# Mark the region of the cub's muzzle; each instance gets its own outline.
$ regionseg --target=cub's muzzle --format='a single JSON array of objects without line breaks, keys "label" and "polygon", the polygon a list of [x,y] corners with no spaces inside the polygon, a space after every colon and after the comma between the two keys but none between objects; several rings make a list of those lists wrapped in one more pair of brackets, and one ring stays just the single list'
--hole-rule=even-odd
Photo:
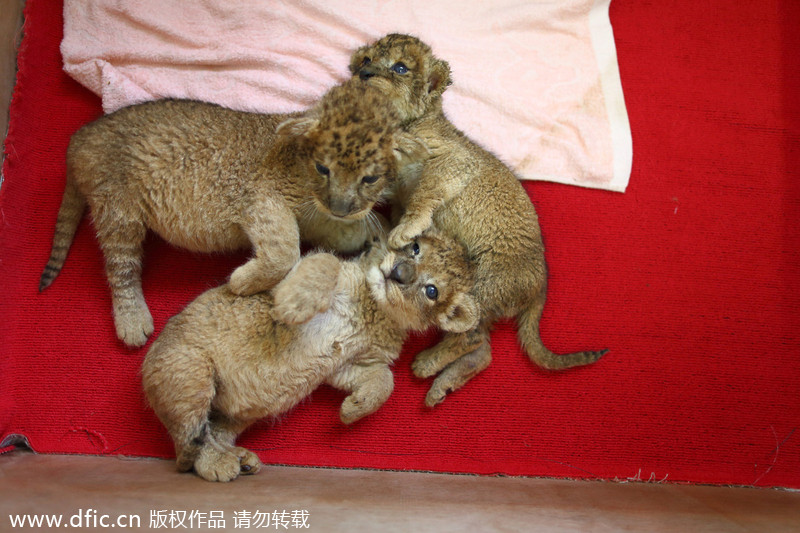
[{"label": "cub's muzzle", "polygon": [[415,275],[415,269],[413,265],[404,261],[400,261],[394,266],[389,275],[389,279],[393,280],[402,285],[406,285],[414,281]]},{"label": "cub's muzzle", "polygon": [[364,66],[359,71],[359,78],[363,81],[365,81],[377,75],[377,74],[373,68],[369,66]]}]

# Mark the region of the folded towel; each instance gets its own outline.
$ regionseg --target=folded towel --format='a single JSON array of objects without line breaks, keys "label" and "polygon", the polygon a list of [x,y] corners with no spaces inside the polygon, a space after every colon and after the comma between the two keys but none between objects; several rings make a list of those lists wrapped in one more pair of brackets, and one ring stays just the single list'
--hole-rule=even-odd
[{"label": "folded towel", "polygon": [[614,41],[608,14],[609,0],[516,1],[444,0],[367,1],[333,0],[205,0],[189,3],[142,0],[133,3],[122,0],[66,0],[64,37],[61,48],[66,72],[101,97],[106,112],[138,102],[165,97],[186,98],[214,102],[235,109],[264,112],[287,112],[306,108],[330,87],[346,78],[349,54],[358,47],[391,32],[411,33],[431,45],[436,55],[450,62],[454,83],[444,96],[445,112],[454,124],[505,161],[524,179],[539,179],[624,192],[629,178],[632,156],[630,131],[618,71]]}]

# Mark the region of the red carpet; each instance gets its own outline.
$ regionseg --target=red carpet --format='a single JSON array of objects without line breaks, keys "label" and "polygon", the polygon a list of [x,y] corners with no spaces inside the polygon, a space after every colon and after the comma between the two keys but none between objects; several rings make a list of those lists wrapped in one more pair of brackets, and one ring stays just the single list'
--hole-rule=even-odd
[{"label": "red carpet", "polygon": [[[609,347],[611,352],[596,365],[559,374],[541,372],[520,352],[512,324],[499,324],[493,338],[494,361],[490,368],[432,411],[422,405],[428,382],[414,379],[409,369],[414,353],[435,340],[431,335],[412,338],[396,366],[396,392],[378,413],[348,429],[337,421],[341,393],[325,387],[278,423],[266,422],[251,429],[241,441],[270,463],[507,474],[800,487],[800,63],[797,59],[800,3],[782,0],[649,2],[613,0],[611,14],[634,141],[634,168],[628,193],[619,194],[544,183],[525,184],[540,214],[550,268],[550,293],[541,330],[546,343],[556,351]],[[0,258],[2,342],[0,349],[0,438],[22,434],[37,452],[171,456],[172,444],[143,399],[138,371],[146,349],[128,350],[116,340],[101,255],[88,220],[83,222],[61,276],[41,295],[36,289],[47,258],[64,180],[64,154],[71,133],[100,113],[99,100],[61,72],[59,49],[62,22],[59,3],[29,0],[0,196]],[[191,255],[151,238],[147,243],[144,288],[159,332],[167,319],[199,293],[223,280],[244,257]]]}]

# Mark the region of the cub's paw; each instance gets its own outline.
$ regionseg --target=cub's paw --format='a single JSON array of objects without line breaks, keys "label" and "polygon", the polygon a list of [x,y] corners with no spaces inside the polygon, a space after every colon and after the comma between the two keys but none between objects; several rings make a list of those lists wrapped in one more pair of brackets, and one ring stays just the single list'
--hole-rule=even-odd
[{"label": "cub's paw", "polygon": [[433,382],[425,398],[425,406],[432,408],[441,403],[447,398],[447,395],[458,389],[464,383],[459,383],[457,377],[453,375],[453,372],[442,372]]},{"label": "cub's paw", "polygon": [[195,472],[202,478],[209,481],[222,482],[228,482],[234,480],[241,472],[241,465],[240,458],[235,449],[221,450],[216,449],[209,446],[204,446],[201,450],[194,464]]},{"label": "cub's paw", "polygon": [[401,249],[410,244],[429,227],[431,221],[417,219],[410,222],[402,222],[393,229],[389,235],[388,242],[390,248]]},{"label": "cub's paw", "polygon": [[328,309],[330,305],[330,298],[321,297],[319,293],[307,293],[298,295],[294,295],[290,298],[283,294],[282,291],[275,291],[275,303],[272,309],[272,317],[276,320],[285,324],[292,325],[301,324],[307,322],[317,314]]},{"label": "cub's paw", "polygon": [[277,283],[285,272],[278,275],[272,275],[267,266],[254,259],[235,269],[230,278],[229,283],[230,290],[235,294],[242,296],[247,296],[270,289]]},{"label": "cub's paw", "polygon": [[429,390],[426,396],[425,400],[425,404],[428,408],[432,408],[443,402],[446,398],[448,393],[453,391],[444,390],[441,386],[434,384]]},{"label": "cub's paw", "polygon": [[335,256],[325,253],[321,253],[306,257],[276,286],[273,292],[274,300],[272,315],[276,320],[288,324],[298,324],[307,322],[315,315],[325,311],[330,307],[335,289],[338,281],[338,275],[340,268],[340,262]]},{"label": "cub's paw", "polygon": [[240,467],[240,473],[243,475],[253,475],[259,472],[262,466],[261,462],[257,455],[247,449],[240,447],[235,447],[233,451],[239,457]]},{"label": "cub's paw", "polygon": [[343,423],[349,425],[366,416],[374,412],[375,408],[366,398],[362,397],[355,393],[353,393],[345,398],[340,409],[340,418]]},{"label": "cub's paw", "polygon": [[415,376],[419,378],[428,378],[439,373],[446,364],[439,361],[438,351],[435,347],[424,350],[418,354],[412,364],[412,371]]},{"label": "cub's paw", "polygon": [[144,345],[154,330],[154,326],[152,317],[145,303],[143,302],[125,302],[120,305],[115,305],[114,314],[114,318],[116,333],[119,339],[123,341],[127,346],[134,347],[138,347]]},{"label": "cub's paw", "polygon": [[462,356],[444,368],[442,372],[436,377],[427,394],[425,402],[428,407],[433,407],[444,401],[447,395],[459,389],[471,379],[488,367],[491,361],[491,350],[488,344],[483,344],[473,351]]},{"label": "cub's paw", "polygon": [[195,472],[201,477],[209,481],[226,482],[231,481],[240,475],[253,475],[260,471],[262,464],[255,454],[242,447],[235,447],[220,449],[205,446],[200,451],[194,463]]}]

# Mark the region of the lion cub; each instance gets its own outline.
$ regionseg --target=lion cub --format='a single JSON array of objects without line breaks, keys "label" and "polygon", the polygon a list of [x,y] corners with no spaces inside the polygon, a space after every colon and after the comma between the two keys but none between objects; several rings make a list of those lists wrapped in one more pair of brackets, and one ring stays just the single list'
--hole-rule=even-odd
[{"label": "lion cub", "polygon": [[201,252],[227,251],[251,247],[255,256],[232,273],[229,289],[242,296],[271,288],[300,258],[300,241],[344,252],[356,252],[384,228],[371,208],[396,177],[402,160],[421,157],[427,149],[400,128],[396,111],[379,92],[351,82],[332,88],[316,106],[303,114],[279,115],[247,113],[195,101],[163,100],[127,107],[85,126],[72,137],[67,154],[67,182],[58,217],[50,260],[41,276],[40,291],[49,286],[61,269],[87,202],[90,208],[112,293],[114,320],[118,337],[128,345],[142,346],[154,328],[141,288],[142,243],[149,228],[174,245]]},{"label": "lion cub", "polygon": [[447,393],[460,387],[490,364],[489,327],[501,317],[517,317],[519,339],[532,361],[547,369],[561,369],[593,363],[606,351],[588,351],[559,356],[544,347],[539,334],[539,322],[545,301],[546,287],[546,269],[543,246],[537,215],[525,191],[512,171],[494,156],[473,142],[448,121],[442,110],[442,94],[451,82],[448,63],[432,55],[430,47],[414,37],[393,33],[356,51],[351,59],[350,68],[355,78],[382,91],[392,99],[411,133],[426,143],[432,154],[420,171],[403,176],[395,198],[405,211],[389,237],[389,245],[403,247],[433,223],[442,231],[464,244],[476,264],[476,283],[473,294],[481,310],[481,324],[466,333],[446,335],[440,344],[419,354],[412,367],[418,378],[439,374],[425,399],[430,407],[443,401]]},{"label": "lion cub", "polygon": [[227,284],[205,292],[169,321],[147,353],[141,370],[147,399],[175,442],[178,470],[187,471],[193,467],[199,476],[212,481],[230,481],[242,473],[255,473],[261,465],[255,454],[234,445],[237,436],[256,419],[286,412],[323,382],[350,393],[341,404],[340,417],[346,425],[377,410],[393,391],[393,379],[389,365],[396,359],[408,330],[421,330],[434,325],[454,333],[474,328],[479,314],[470,294],[473,271],[462,247],[450,240],[426,232],[402,251],[391,251],[376,245],[356,259],[342,261],[327,253],[306,255],[273,291],[237,297]]}]

